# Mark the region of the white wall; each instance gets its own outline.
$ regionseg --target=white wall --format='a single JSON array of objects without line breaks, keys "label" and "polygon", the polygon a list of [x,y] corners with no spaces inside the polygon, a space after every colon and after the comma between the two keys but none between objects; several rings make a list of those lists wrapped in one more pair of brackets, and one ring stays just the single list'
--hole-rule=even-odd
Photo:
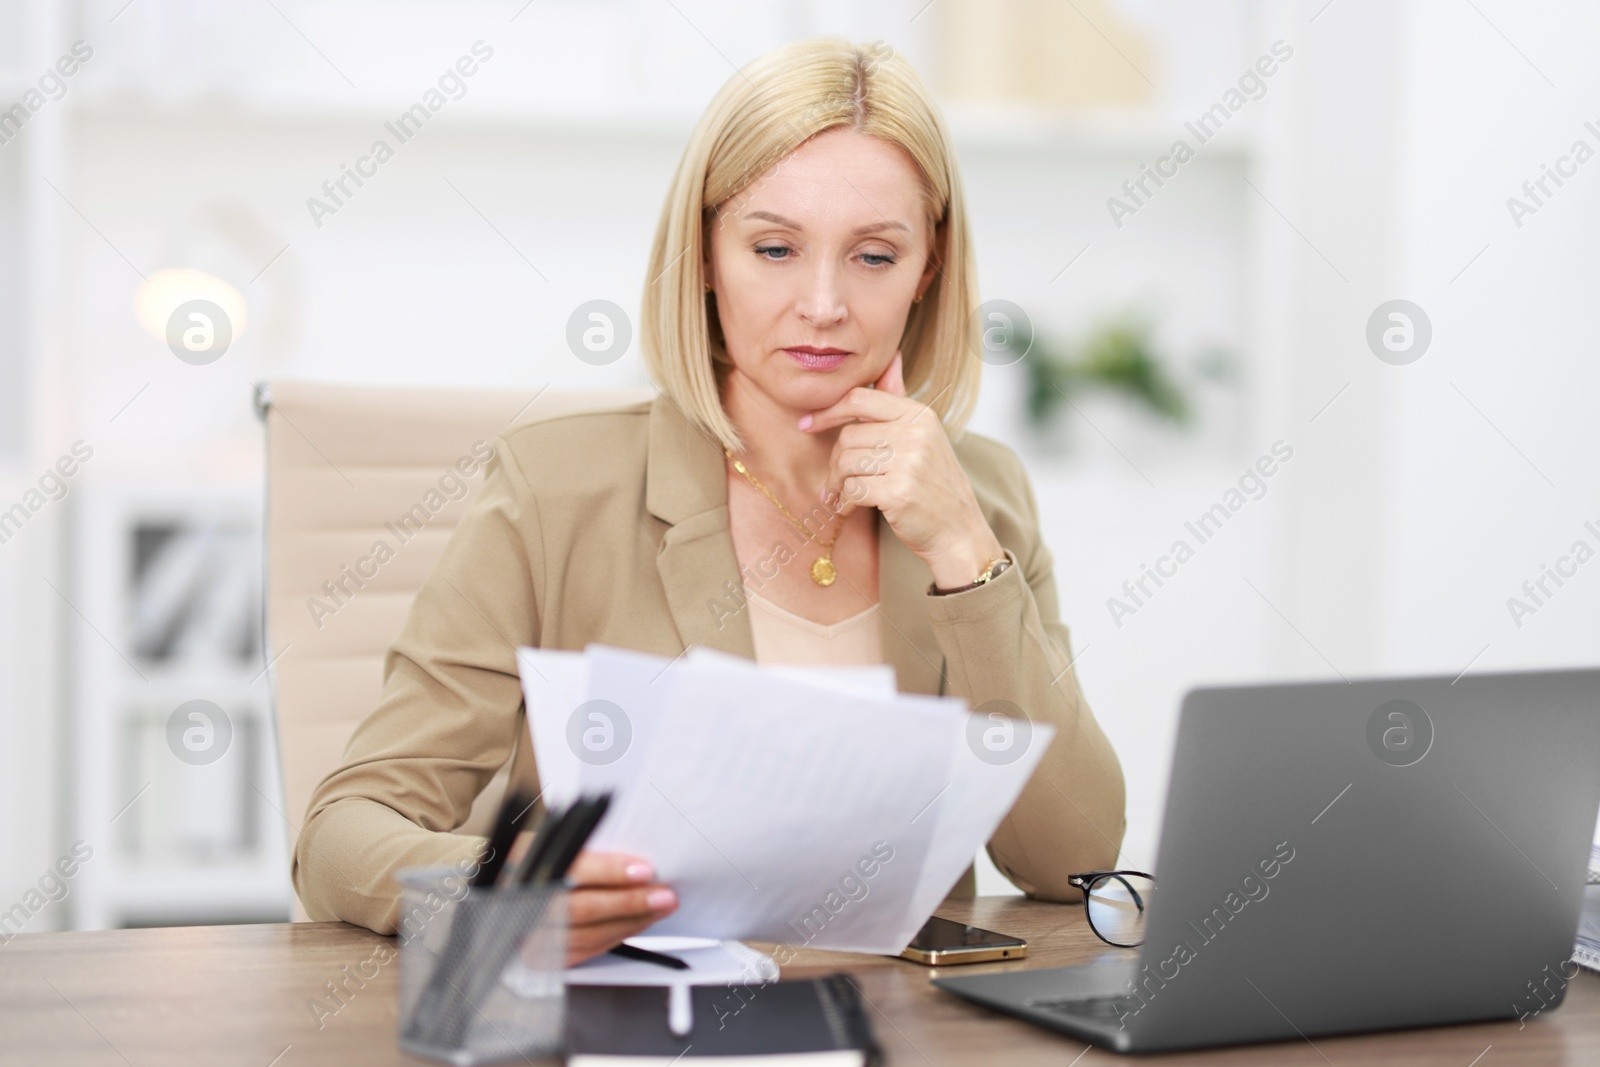
[{"label": "white wall", "polygon": [[1525,58],[1471,10],[1430,1],[1414,6],[1405,29],[1413,44],[1405,87],[1409,100],[1397,221],[1404,243],[1403,284],[1434,317],[1437,353],[1395,375],[1390,431],[1396,443],[1390,507],[1395,535],[1384,578],[1392,593],[1384,633],[1396,667],[1458,670],[1483,648],[1478,668],[1594,663],[1600,641],[1600,565],[1585,566],[1540,609],[1517,626],[1505,602],[1581,538],[1600,550],[1600,537],[1584,529],[1585,521],[1600,527],[1600,467],[1592,412],[1600,392],[1599,331],[1594,312],[1600,277],[1593,241],[1600,230],[1600,162],[1591,161],[1518,229],[1505,202],[1581,138],[1599,153],[1600,105],[1600,74],[1591,63],[1600,14],[1592,5],[1575,5],[1554,19],[1547,11],[1510,4],[1484,9]]},{"label": "white wall", "polygon": [[[63,669],[70,583],[63,573],[64,537],[74,500],[48,503],[0,547],[0,809],[9,814],[0,824],[0,911],[24,902],[68,846],[67,784],[64,769],[73,740],[65,709],[69,684]],[[7,319],[0,329],[0,508],[9,509],[39,478],[57,453],[51,450],[70,428],[38,369],[53,342],[55,279],[61,262],[47,237],[55,211],[41,178],[52,172],[61,141],[60,114],[45,114],[29,123],[27,141],[0,146],[0,312]],[[13,100],[22,70],[31,78],[50,60],[62,27],[57,12],[47,7],[29,11],[16,3],[0,6],[6,29],[0,36],[0,99]],[[34,911],[27,930],[52,929],[62,921],[66,909],[53,900]]]}]

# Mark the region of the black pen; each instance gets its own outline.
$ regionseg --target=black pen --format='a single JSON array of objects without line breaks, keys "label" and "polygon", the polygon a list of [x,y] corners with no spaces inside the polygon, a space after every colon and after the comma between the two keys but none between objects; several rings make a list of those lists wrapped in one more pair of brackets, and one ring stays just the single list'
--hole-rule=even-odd
[{"label": "black pen", "polygon": [[450,990],[456,986],[476,949],[483,912],[466,898],[477,898],[473,890],[491,892],[506,862],[506,856],[532,804],[519,790],[512,790],[503,799],[482,861],[468,884],[468,896],[458,903],[457,919],[450,927],[448,938],[408,1023],[408,1033],[415,1039],[425,1039],[442,1026],[447,1026],[454,1009],[449,1000]]},{"label": "black pen", "polygon": [[640,962],[649,963],[676,970],[691,970],[690,964],[678,957],[623,943],[609,950],[611,954],[624,958]]},{"label": "black pen", "polygon": [[468,885],[475,888],[493,886],[506,862],[507,856],[522,826],[523,820],[534,803],[521,790],[512,790],[504,799],[488,842],[488,850],[478,870]]},{"label": "black pen", "polygon": [[554,843],[543,868],[534,872],[534,880],[541,882],[554,882],[564,879],[572,864],[608,810],[612,797],[609,791],[579,802],[576,806],[577,810],[565,835]]},{"label": "black pen", "polygon": [[528,883],[534,870],[544,859],[550,849],[552,840],[560,831],[574,810],[569,808],[548,808],[535,833],[534,838],[514,869],[508,873],[504,883],[508,886],[520,886]]},{"label": "black pen", "polygon": [[[534,844],[541,847],[538,855],[524,860],[515,873],[520,879],[512,885],[542,885],[561,879],[609,807],[611,794],[607,792],[594,797],[582,797],[552,821],[547,819]],[[487,992],[497,981],[526,930],[512,931],[505,926],[508,912],[499,912],[494,929],[472,939],[471,965],[463,975],[465,990],[458,990],[461,999],[450,1002],[453,1010],[443,1022],[438,1033],[444,1047],[457,1048],[477,1005],[483,1002]]]}]

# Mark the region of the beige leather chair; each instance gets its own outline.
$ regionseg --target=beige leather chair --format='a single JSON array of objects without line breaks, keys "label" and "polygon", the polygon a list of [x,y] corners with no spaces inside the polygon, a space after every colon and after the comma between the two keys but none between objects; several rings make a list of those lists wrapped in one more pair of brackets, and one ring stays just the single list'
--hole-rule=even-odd
[{"label": "beige leather chair", "polygon": [[[569,412],[646,400],[651,391],[567,392],[535,387],[490,391],[353,386],[300,381],[274,381],[257,386],[257,405],[266,422],[267,462],[265,620],[286,821],[292,850],[313,788],[338,765],[354,728],[378,704],[384,652],[397,635],[417,591],[482,482],[481,452],[509,426]],[[479,797],[462,833],[485,833],[503,792],[508,766]],[[379,540],[387,544],[393,557],[379,564],[374,550]],[[472,467],[472,477],[461,478],[458,463]],[[307,918],[297,899],[293,918]]]}]

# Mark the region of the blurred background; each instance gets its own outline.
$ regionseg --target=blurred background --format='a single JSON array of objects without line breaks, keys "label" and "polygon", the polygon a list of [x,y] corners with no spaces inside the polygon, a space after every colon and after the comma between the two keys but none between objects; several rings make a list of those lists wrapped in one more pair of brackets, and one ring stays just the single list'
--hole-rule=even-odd
[{"label": "blurred background", "polygon": [[[632,388],[647,385],[637,348],[601,367],[574,357],[565,333],[574,308],[600,298],[636,313],[650,241],[670,175],[697,114],[738,65],[793,38],[825,34],[885,40],[914,63],[947,109],[970,202],[985,306],[1029,342],[1023,359],[990,359],[974,428],[1019,450],[1034,479],[1083,688],[1123,761],[1129,786],[1125,866],[1153,865],[1179,699],[1196,683],[1594,664],[1600,629],[1600,494],[1595,427],[1600,151],[1600,8],[1503,0],[857,0],[389,0],[0,0],[0,904],[24,930],[284,919],[291,901],[261,622],[263,439],[252,384],[281,377],[392,385]],[[177,303],[198,293],[227,309],[235,332],[221,359],[176,359],[164,325]],[[174,710],[194,699],[225,708],[232,731],[223,759],[186,763],[168,732]],[[477,69],[403,145],[385,130],[479,42]],[[396,151],[336,201],[325,191],[382,138]],[[34,892],[76,840],[93,850],[63,891]]]}]

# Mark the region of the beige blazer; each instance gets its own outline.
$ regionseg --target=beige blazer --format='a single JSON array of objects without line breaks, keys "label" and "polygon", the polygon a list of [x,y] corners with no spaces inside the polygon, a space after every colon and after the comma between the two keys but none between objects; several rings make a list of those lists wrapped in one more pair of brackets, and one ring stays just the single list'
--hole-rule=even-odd
[{"label": "beige blazer", "polygon": [[[312,797],[292,868],[295,887],[313,920],[341,919],[390,934],[398,917],[398,868],[458,864],[482,849],[482,839],[450,833],[468,818],[474,797],[511,756],[511,784],[538,793],[514,651],[518,645],[577,650],[594,641],[674,657],[694,643],[754,658],[748,614],[736,608],[740,579],[726,508],[725,458],[716,440],[696,429],[665,397],[616,409],[554,417],[513,428],[496,439],[481,491],[416,597],[401,634],[386,654],[382,700],[349,740],[342,766],[321,782]],[[948,596],[929,596],[930,571],[879,516],[879,616],[884,653],[904,692],[961,695],[974,707],[1003,699],[1058,730],[1040,766],[987,847],[998,868],[1026,893],[1054,901],[1078,900],[1068,874],[1113,866],[1124,832],[1124,784],[1118,760],[1079,690],[1031,485],[1014,453],[994,441],[968,432],[953,445],[988,522],[1015,563],[989,584]],[[972,894],[970,868],[952,895]]]}]

